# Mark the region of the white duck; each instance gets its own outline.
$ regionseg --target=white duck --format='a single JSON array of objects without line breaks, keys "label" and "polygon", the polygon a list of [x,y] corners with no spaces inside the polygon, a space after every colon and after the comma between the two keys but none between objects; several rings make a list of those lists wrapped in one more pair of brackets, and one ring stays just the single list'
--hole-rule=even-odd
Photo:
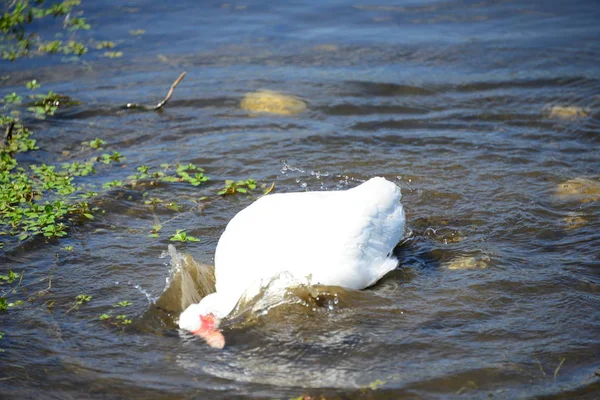
[{"label": "white duck", "polygon": [[218,328],[219,321],[230,313],[243,295],[248,295],[248,289],[255,290],[279,274],[285,272],[300,281],[306,282],[307,277],[313,284],[331,285],[354,289],[362,289],[372,285],[397,266],[398,261],[391,253],[404,234],[405,216],[401,202],[401,192],[399,187],[383,178],[375,177],[354,188],[343,191],[326,191],[274,194],[264,196],[237,214],[228,224],[218,243],[215,256],[216,291],[202,299],[200,303],[191,305],[179,316],[179,327],[202,337],[212,347],[223,348],[225,340]]}]

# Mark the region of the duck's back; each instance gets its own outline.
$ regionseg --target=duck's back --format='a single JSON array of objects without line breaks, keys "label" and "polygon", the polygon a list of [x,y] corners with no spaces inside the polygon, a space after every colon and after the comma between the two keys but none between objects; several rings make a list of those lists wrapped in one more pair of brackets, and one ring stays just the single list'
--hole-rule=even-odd
[{"label": "duck's back", "polygon": [[231,220],[219,241],[215,257],[215,267],[217,292],[241,293],[253,283],[260,279],[269,279],[279,273],[288,272],[298,279],[310,278],[313,284],[337,285],[349,288],[361,289],[374,283],[396,266],[396,262],[388,257],[404,233],[405,218],[402,206],[400,189],[393,183],[381,178],[374,178],[354,188],[344,191],[274,194],[263,197],[239,213]]}]

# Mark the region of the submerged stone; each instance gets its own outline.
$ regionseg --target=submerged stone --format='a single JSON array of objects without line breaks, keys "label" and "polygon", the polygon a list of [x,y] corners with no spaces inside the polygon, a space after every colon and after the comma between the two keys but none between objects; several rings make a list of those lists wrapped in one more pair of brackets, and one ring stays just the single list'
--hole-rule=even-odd
[{"label": "submerged stone", "polygon": [[317,51],[328,52],[336,52],[340,50],[338,45],[333,44],[322,44],[314,47],[313,49]]},{"label": "submerged stone", "polygon": [[549,113],[549,118],[568,119],[573,119],[585,117],[589,116],[590,113],[589,110],[576,106],[561,106],[555,105],[550,108]]},{"label": "submerged stone", "polygon": [[255,92],[246,94],[243,99],[240,105],[242,109],[254,113],[269,113],[281,115],[291,115],[303,112],[307,107],[306,103],[302,100],[294,96],[282,94],[280,93],[268,90],[262,90]]},{"label": "submerged stone", "polygon": [[445,269],[452,270],[456,270],[479,269],[484,269],[488,266],[490,259],[488,256],[474,257],[465,256],[463,257],[458,257],[448,262],[443,265]]},{"label": "submerged stone", "polygon": [[556,196],[562,199],[569,200],[577,200],[581,202],[588,202],[600,200],[600,182],[598,181],[586,178],[574,178],[561,183],[557,186],[555,192]]},{"label": "submerged stone", "polygon": [[576,213],[570,213],[567,217],[563,218],[563,220],[565,224],[565,229],[576,229],[586,225],[589,221],[587,219]]}]

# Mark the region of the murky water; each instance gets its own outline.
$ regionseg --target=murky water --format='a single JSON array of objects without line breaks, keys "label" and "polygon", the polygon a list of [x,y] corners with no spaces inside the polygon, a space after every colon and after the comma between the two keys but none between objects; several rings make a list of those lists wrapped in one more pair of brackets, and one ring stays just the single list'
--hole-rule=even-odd
[{"label": "murky water", "polygon": [[[600,9],[594,1],[514,1],[296,2],[205,3],[84,1],[84,9],[93,27],[90,37],[115,41],[124,57],[112,60],[91,52],[81,64],[61,64],[61,56],[2,64],[1,96],[22,88],[24,82],[35,77],[48,89],[82,101],[44,121],[28,121],[42,151],[23,155],[23,161],[54,163],[85,160],[91,156],[79,143],[99,137],[128,158],[123,168],[101,168],[91,181],[125,180],[139,166],[172,162],[201,164],[212,179],[198,188],[176,183],[111,190],[100,196],[105,215],[72,229],[68,238],[49,243],[39,240],[2,250],[0,273],[24,271],[22,290],[7,297],[32,301],[0,314],[0,390],[3,398],[287,398],[303,395],[331,398],[596,398],[599,392],[600,340],[600,68]],[[401,185],[411,235],[397,251],[402,265],[373,288],[361,292],[330,288],[307,288],[310,293],[291,293],[285,306],[225,323],[226,349],[210,350],[201,340],[176,331],[169,309],[150,304],[162,293],[170,270],[168,259],[160,258],[177,228],[202,240],[177,247],[199,262],[211,264],[217,240],[229,219],[255,199],[251,196],[228,196],[199,207],[198,198],[215,195],[226,179],[252,179],[275,186],[277,192],[347,188],[373,176],[383,176]],[[239,107],[246,94],[264,89],[289,94],[307,103],[307,109],[285,115],[253,113]],[[188,73],[163,112],[124,111],[120,106],[129,102],[156,104],[182,70]],[[123,328],[98,320],[102,313],[126,314],[133,323]],[[147,196],[180,203],[180,212],[143,204]],[[92,301],[70,311],[75,295],[90,294]],[[164,225],[159,239],[147,237],[156,221]],[[126,299],[133,305],[117,310],[113,305]],[[129,35],[135,29],[145,29],[144,35]]]}]

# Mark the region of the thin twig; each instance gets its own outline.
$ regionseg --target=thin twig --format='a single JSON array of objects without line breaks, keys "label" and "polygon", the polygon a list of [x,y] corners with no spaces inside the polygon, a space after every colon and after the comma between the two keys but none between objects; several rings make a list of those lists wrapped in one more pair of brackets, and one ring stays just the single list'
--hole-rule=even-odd
[{"label": "thin twig", "polygon": [[170,99],[174,91],[178,84],[182,81],[186,74],[184,70],[177,79],[171,86],[164,100],[159,103],[154,109],[157,110],[163,107]]},{"label": "thin twig", "polygon": [[81,303],[75,303],[72,307],[67,310],[65,314],[67,314],[73,310],[73,309],[77,308],[80,304]]},{"label": "thin twig", "polygon": [[536,359],[537,365],[538,363],[539,368],[545,378],[546,374],[540,361]]},{"label": "thin twig", "polygon": [[557,375],[559,371],[566,359],[566,357],[564,357],[560,359],[560,363],[556,369],[555,368],[554,375],[554,380],[556,380],[557,376]]},{"label": "thin twig", "polygon": [[12,134],[15,124],[14,120],[13,122],[12,120],[7,127],[4,138],[3,142],[5,147],[8,147],[12,138]]},{"label": "thin twig", "polygon": [[174,82],[171,86],[165,98],[159,103],[155,106],[148,106],[131,103],[126,104],[125,108],[129,109],[133,108],[134,109],[141,109],[149,111],[155,111],[161,109],[170,99],[175,89],[185,76],[186,72],[184,70]]}]

